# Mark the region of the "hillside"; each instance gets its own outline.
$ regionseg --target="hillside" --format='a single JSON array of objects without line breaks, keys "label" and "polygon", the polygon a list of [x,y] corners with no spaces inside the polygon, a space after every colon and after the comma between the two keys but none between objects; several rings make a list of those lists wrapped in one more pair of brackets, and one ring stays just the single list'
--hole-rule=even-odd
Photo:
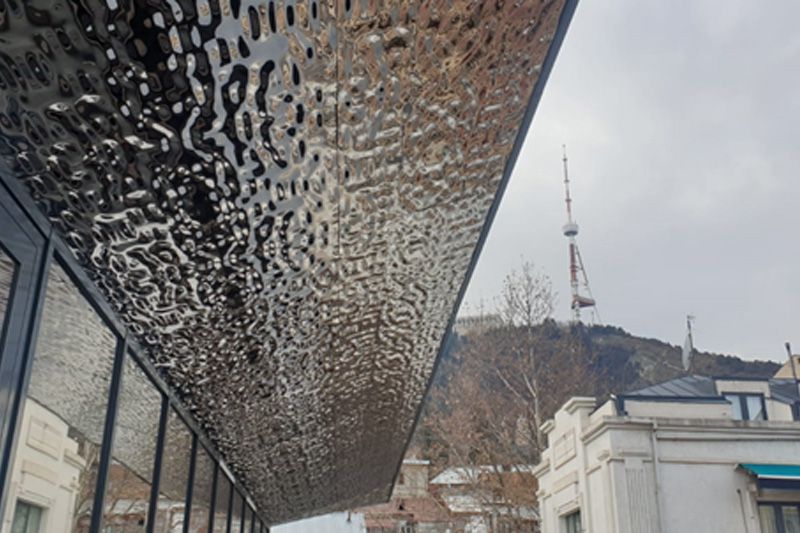
[{"label": "hillside", "polygon": [[[611,326],[594,326],[583,328],[588,344],[601,362],[610,370],[610,375],[616,377],[616,382],[629,390],[668,380],[684,374],[681,362],[681,347],[669,344],[659,340],[635,336],[619,328]],[[779,364],[769,361],[747,361],[735,356],[704,352],[696,352],[691,373],[704,375],[723,376],[771,377],[780,368]]]},{"label": "hillside", "polygon": [[[464,331],[453,337],[440,362],[411,448],[431,460],[435,468],[462,464],[465,460],[499,462],[505,464],[525,464],[538,462],[537,420],[549,419],[572,396],[593,396],[601,400],[613,394],[623,394],[685,374],[681,365],[681,348],[655,339],[638,337],[616,327],[602,326],[566,325],[548,321],[534,328],[492,326]],[[781,365],[765,361],[746,361],[734,356],[700,352],[695,355],[692,373],[717,376],[772,377]],[[535,373],[536,385],[530,379]]]},{"label": "hillside", "polygon": [[[610,326],[591,326],[579,325],[576,331],[608,382],[604,388],[613,393],[622,393],[665,381],[684,374],[681,364],[681,348],[656,339],[635,336],[618,327]],[[780,368],[779,364],[769,361],[747,361],[735,356],[704,352],[696,352],[691,372],[695,374],[725,376],[771,377]],[[459,365],[460,352],[470,341],[471,333],[466,333],[453,339],[449,348],[443,356],[433,387],[445,387],[449,375],[456,371]],[[559,335],[542,336],[546,342],[557,342]],[[557,326],[556,331],[566,332],[565,326]],[[555,326],[551,323],[543,326],[552,330]]]}]

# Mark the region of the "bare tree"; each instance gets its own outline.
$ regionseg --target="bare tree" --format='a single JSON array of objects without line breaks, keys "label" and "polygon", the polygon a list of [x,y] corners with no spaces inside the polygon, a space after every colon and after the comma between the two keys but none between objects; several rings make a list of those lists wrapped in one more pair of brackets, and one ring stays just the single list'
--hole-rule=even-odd
[{"label": "bare tree", "polygon": [[[434,389],[419,432],[426,434],[429,454],[437,465],[463,467],[468,478],[471,495],[480,500],[487,513],[501,513],[504,521],[515,521],[514,530],[523,530],[522,524],[531,524],[523,511],[535,506],[535,482],[528,466],[536,464],[546,443],[541,431],[543,421],[571,396],[596,394],[602,379],[581,334],[581,326],[561,325],[552,320],[555,297],[550,280],[527,261],[506,277],[498,304],[501,326],[468,335],[453,352],[451,365],[455,367],[445,378],[447,383]],[[497,521],[490,517],[485,521],[492,530]]]},{"label": "bare tree", "polygon": [[534,438],[533,446],[537,455],[543,448],[541,401],[539,384],[540,376],[538,349],[534,331],[535,326],[541,325],[546,319],[551,318],[554,306],[555,297],[550,280],[546,275],[536,271],[532,263],[523,260],[520,271],[513,270],[505,279],[502,294],[501,315],[508,329],[521,329],[521,338],[511,346],[523,364],[521,374],[506,365],[495,366],[495,372],[501,383],[520,401],[527,404],[525,420],[530,435]]}]

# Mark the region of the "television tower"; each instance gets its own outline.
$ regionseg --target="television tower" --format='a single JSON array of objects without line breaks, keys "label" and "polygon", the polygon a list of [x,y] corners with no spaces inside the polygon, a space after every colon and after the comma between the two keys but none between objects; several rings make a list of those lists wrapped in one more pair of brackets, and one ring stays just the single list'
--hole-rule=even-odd
[{"label": "television tower", "polygon": [[[563,149],[564,180],[566,196],[567,223],[563,227],[563,233],[569,240],[569,267],[570,275],[572,319],[575,323],[580,322],[581,308],[591,308],[592,316],[592,323],[601,323],[595,300],[592,295],[586,273],[576,240],[579,229],[578,224],[573,221],[567,162],[566,148],[564,144]],[[586,296],[581,294],[582,290]]]}]

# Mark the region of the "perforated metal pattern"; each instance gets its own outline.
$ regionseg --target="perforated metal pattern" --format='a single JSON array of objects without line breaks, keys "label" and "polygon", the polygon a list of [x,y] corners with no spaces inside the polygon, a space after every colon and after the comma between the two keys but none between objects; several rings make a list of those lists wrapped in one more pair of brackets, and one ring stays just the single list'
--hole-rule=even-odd
[{"label": "perforated metal pattern", "polygon": [[6,168],[24,181],[93,277],[201,421],[269,519],[275,522],[386,498],[445,329],[563,7],[563,1],[321,1],[140,0],[37,0],[0,4],[0,148]]}]

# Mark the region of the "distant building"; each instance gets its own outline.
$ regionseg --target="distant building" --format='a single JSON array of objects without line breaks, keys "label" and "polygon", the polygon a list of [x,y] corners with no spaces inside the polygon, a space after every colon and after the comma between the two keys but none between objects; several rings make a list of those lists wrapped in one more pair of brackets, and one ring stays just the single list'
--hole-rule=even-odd
[{"label": "distant building", "polygon": [[481,334],[489,330],[501,327],[503,322],[499,314],[482,314],[481,315],[465,316],[458,317],[455,322],[453,328],[455,333],[461,336]]},{"label": "distant building", "polygon": [[[532,495],[536,489],[536,480],[532,473],[533,465],[475,465],[477,466],[454,467],[446,469],[431,480],[430,487],[431,492],[446,508],[452,517],[464,527],[463,531],[480,532],[507,531],[512,532],[535,531],[538,515],[532,496],[527,503],[522,503],[528,494]],[[520,497],[513,502],[509,501],[508,494],[516,493]],[[501,490],[502,483],[505,490]]]},{"label": "distant building", "polygon": [[356,513],[363,513],[367,533],[456,533],[531,532],[535,530],[537,515],[532,505],[510,505],[487,480],[487,476],[517,485],[532,497],[536,485],[529,465],[492,465],[448,468],[429,480],[430,461],[407,459],[403,463],[389,503],[357,509]]},{"label": "distant building", "polygon": [[792,357],[792,361],[794,368],[794,372],[788,361],[784,364],[782,368],[775,374],[774,378],[793,379],[796,377],[794,376],[800,377],[800,355],[794,354]]},{"label": "distant building", "polygon": [[[86,456],[95,453],[81,449],[81,441],[70,433],[70,427],[53,413],[34,400],[26,400],[21,429],[19,447],[14,460],[3,523],[1,528],[2,532],[30,531],[87,530],[90,519],[92,494],[81,474],[87,463]],[[52,487],[58,487],[58,491],[54,492]]]},{"label": "distant building", "polygon": [[793,379],[716,378],[688,376],[613,398],[598,408],[595,398],[572,398],[543,426],[549,444],[534,472],[539,481],[539,501],[543,533],[788,533],[800,531],[800,424],[797,411],[798,391]]},{"label": "distant building", "polygon": [[364,514],[367,533],[447,533],[455,531],[447,509],[429,493],[429,476],[430,462],[426,460],[406,459],[402,464],[389,502],[356,510]]}]

